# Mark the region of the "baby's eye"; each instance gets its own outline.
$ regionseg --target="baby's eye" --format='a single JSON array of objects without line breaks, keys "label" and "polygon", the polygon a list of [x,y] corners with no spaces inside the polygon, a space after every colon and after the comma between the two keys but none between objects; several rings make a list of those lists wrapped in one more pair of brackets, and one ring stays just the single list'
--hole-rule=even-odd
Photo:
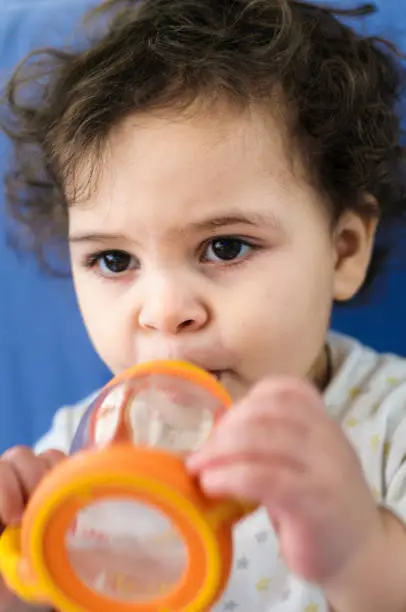
[{"label": "baby's eye", "polygon": [[243,239],[232,237],[221,237],[213,240],[207,245],[203,255],[203,260],[213,262],[217,261],[228,262],[238,259],[242,259],[246,255],[255,247]]},{"label": "baby's eye", "polygon": [[128,271],[139,267],[138,261],[127,252],[118,250],[112,250],[110,251],[106,251],[93,255],[89,260],[89,267],[98,267],[100,272],[103,276],[115,276],[123,274]]}]

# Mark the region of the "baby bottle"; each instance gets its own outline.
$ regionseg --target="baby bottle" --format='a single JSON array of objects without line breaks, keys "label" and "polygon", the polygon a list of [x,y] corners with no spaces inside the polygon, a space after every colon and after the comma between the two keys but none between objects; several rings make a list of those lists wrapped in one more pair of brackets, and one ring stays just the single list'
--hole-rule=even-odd
[{"label": "baby bottle", "polygon": [[7,528],[0,540],[0,570],[9,588],[27,601],[48,603],[61,612],[201,612],[211,609],[227,584],[232,558],[232,526],[250,509],[237,501],[208,499],[185,468],[185,457],[203,445],[232,402],[226,391],[212,375],[188,363],[170,360],[151,362],[134,367],[110,382],[97,397],[84,414],[73,441],[70,455],[46,476],[29,502],[21,526]]}]

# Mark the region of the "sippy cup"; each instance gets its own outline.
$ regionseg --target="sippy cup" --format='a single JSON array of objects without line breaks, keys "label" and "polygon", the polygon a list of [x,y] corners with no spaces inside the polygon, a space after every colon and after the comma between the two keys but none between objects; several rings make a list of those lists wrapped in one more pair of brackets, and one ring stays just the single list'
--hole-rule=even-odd
[{"label": "sippy cup", "polygon": [[209,610],[220,596],[227,583],[232,561],[232,526],[251,509],[236,501],[208,499],[185,468],[184,459],[191,452],[200,448],[231,403],[230,397],[214,376],[191,364],[177,361],[155,361],[134,367],[111,381],[96,398],[83,416],[73,441],[69,457],[58,465],[45,477],[28,504],[20,527],[7,527],[0,539],[0,570],[8,587],[21,598],[32,603],[47,603],[61,612],[203,612]]}]

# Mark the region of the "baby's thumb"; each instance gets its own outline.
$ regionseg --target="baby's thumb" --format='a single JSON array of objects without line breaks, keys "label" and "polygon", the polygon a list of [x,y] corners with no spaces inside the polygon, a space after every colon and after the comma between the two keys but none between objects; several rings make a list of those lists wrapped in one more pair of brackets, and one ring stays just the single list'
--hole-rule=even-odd
[{"label": "baby's thumb", "polygon": [[63,460],[67,458],[66,454],[59,450],[55,449],[50,449],[42,452],[39,456],[43,458],[51,470],[54,467]]}]

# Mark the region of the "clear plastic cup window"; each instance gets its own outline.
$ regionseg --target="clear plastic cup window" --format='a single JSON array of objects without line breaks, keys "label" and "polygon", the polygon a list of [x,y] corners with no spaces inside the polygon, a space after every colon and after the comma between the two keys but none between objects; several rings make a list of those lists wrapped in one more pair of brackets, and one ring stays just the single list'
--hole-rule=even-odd
[{"label": "clear plastic cup window", "polygon": [[181,580],[187,567],[187,548],[177,529],[172,525],[168,518],[156,509],[144,503],[122,499],[113,499],[106,501],[100,501],[88,506],[79,512],[66,537],[66,546],[70,563],[77,576],[86,586],[99,595],[119,602],[146,602],[170,592]]},{"label": "clear plastic cup window", "polygon": [[137,445],[160,449],[184,456],[202,446],[210,434],[217,418],[224,408],[216,397],[195,383],[181,377],[164,374],[151,374],[144,377],[136,377],[124,380],[106,391],[95,401],[86,414],[74,442],[73,449],[96,447],[103,447],[118,441],[127,441]]}]

